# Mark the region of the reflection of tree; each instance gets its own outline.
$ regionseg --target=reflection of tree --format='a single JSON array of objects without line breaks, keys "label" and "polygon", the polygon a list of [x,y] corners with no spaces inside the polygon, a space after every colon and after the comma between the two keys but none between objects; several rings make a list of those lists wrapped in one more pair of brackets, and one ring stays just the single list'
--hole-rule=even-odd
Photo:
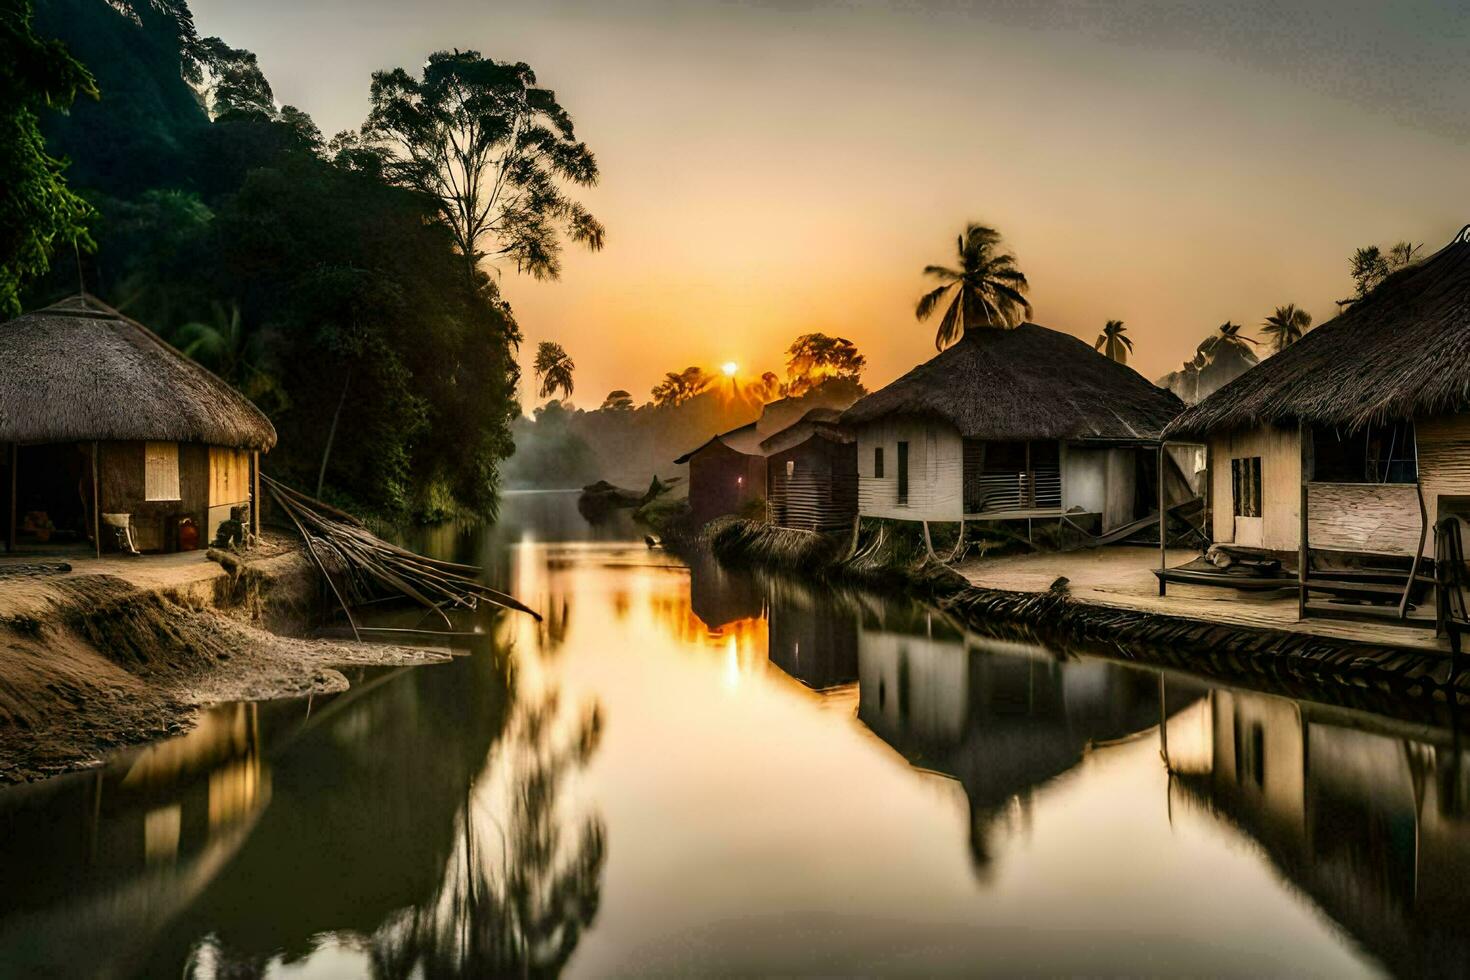
[{"label": "reflection of tree", "polygon": [[[478,802],[467,800],[462,817],[460,850],[450,861],[437,897],[381,931],[372,944],[376,977],[475,977],[508,974],[551,975],[563,969],[598,909],[606,846],[605,827],[598,816],[584,818],[572,841],[565,831],[561,793],[570,771],[584,767],[600,744],[602,715],[595,704],[584,711],[570,734],[558,730],[559,699],[554,690],[535,703],[521,705],[514,717],[508,739],[505,772],[490,774],[492,789]],[[485,798],[504,801],[504,820],[485,808]]]}]

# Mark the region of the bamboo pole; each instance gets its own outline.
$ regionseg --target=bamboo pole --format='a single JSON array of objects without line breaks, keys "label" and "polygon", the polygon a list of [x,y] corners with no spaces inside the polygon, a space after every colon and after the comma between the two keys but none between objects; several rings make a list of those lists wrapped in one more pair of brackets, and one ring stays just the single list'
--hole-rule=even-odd
[{"label": "bamboo pole", "polygon": [[[266,477],[262,477],[270,494],[295,525],[353,627],[355,635],[369,630],[357,628],[350,611],[352,603],[374,601],[383,590],[410,598],[443,620],[448,632],[454,629],[444,607],[474,609],[481,600],[528,613],[539,620],[539,615],[513,597],[491,588],[472,577],[481,573],[479,568],[425,557],[395,546],[371,534],[354,518]],[[339,587],[326,558],[331,557],[344,581],[346,595]]]},{"label": "bamboo pole", "polygon": [[308,549],[342,608],[352,629],[355,638],[360,639],[361,637],[348,605],[337,588],[325,564],[317,553],[312,541],[312,536],[308,533],[288,507],[277,497],[278,502],[282,502],[283,507],[296,525],[302,536]]}]

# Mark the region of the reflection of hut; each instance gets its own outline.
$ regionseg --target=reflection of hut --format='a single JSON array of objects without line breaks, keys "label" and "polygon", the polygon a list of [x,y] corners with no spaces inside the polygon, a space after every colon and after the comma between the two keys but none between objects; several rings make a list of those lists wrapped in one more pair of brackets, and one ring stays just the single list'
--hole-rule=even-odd
[{"label": "reflection of hut", "polygon": [[1279,871],[1395,974],[1462,976],[1470,969],[1470,943],[1462,927],[1470,908],[1463,886],[1470,862],[1470,762],[1452,733],[1417,729],[1414,739],[1360,714],[1241,691],[1214,690],[1209,697],[1212,755],[1202,767],[1174,769],[1174,784],[1217,817],[1257,841]]},{"label": "reflection of hut", "polygon": [[766,486],[766,459],[760,448],[761,436],[756,421],[713,437],[696,449],[677,458],[675,464],[689,463],[689,499],[691,518],[697,527],[717,517],[740,513],[751,506],[765,502]]},{"label": "reflection of hut", "polygon": [[1434,557],[1434,524],[1446,516],[1470,516],[1470,392],[1464,381],[1470,362],[1470,234],[1469,226],[1451,243],[1421,263],[1400,271],[1363,299],[1182,414],[1167,428],[1167,438],[1207,441],[1215,543],[1271,552],[1295,565],[1305,556],[1308,568],[1301,599],[1305,613],[1342,611],[1324,599],[1335,596],[1353,599],[1352,613],[1405,618],[1417,590],[1410,566]]},{"label": "reflection of hut", "polygon": [[810,688],[823,690],[851,683],[858,678],[858,611],[826,590],[818,592],[787,580],[774,579],[769,583],[768,632],[768,655],[770,660],[784,672]]},{"label": "reflection of hut", "polygon": [[857,448],[855,439],[837,423],[840,411],[821,407],[808,412],[797,422],[764,439],[760,445],[767,458],[767,494],[771,520],[780,526],[813,531],[833,530],[851,526],[857,511]]},{"label": "reflection of hut", "polygon": [[[963,787],[971,809],[971,847],[977,866],[989,863],[991,826],[1013,798],[1026,798],[1036,788],[1078,765],[1092,743],[1108,741],[1149,729],[1160,721],[1159,683],[1153,675],[1092,659],[1061,661],[1044,652],[1000,643],[972,644],[943,621],[924,613],[909,623],[864,624],[859,640],[859,720],[916,766],[953,776]],[[1177,708],[1188,699],[1182,692],[1168,703]]]},{"label": "reflection of hut", "polygon": [[[954,345],[846,410],[841,420],[856,431],[860,477],[859,510],[863,516],[922,521],[990,521],[1063,517],[1107,532],[1138,520],[1157,509],[1155,452],[1163,428],[1183,406],[1174,395],[1151,384],[1131,368],[1108,359],[1077,338],[1029,322],[1012,329],[971,329]],[[1186,481],[1171,474],[1171,503],[1190,499]]]},{"label": "reflection of hut", "polygon": [[711,631],[716,631],[741,620],[760,618],[765,608],[765,597],[760,583],[750,574],[725,569],[707,552],[690,556],[688,563],[690,574],[690,611]]},{"label": "reflection of hut", "polygon": [[172,551],[192,541],[207,543],[235,508],[251,510],[260,454],[277,441],[272,424],[254,405],[220,379],[161,340],[144,327],[90,296],[78,296],[0,325],[0,442],[6,446],[3,485],[7,548],[89,542],[98,553],[122,539],[108,530],[126,514],[133,544],[141,551]]}]

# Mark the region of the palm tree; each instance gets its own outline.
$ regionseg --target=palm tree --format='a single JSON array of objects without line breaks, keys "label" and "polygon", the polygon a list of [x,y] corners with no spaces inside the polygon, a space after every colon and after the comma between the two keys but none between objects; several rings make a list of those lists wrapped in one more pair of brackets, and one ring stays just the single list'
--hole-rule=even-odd
[{"label": "palm tree", "polygon": [[1030,283],[1016,267],[1014,255],[1001,251],[1002,237],[996,230],[971,222],[957,240],[958,269],[934,265],[926,266],[924,273],[944,283],[922,296],[916,307],[917,320],[928,320],[948,293],[954,294],[940,321],[936,336],[936,347],[941,350],[958,340],[968,330],[982,327],[1011,328],[1033,313],[1025,294]]},{"label": "palm tree", "polygon": [[1128,354],[1133,350],[1131,339],[1126,336],[1126,327],[1122,320],[1108,320],[1095,343],[1095,349],[1104,353],[1110,359],[1122,364],[1126,364]]},{"label": "palm tree", "polygon": [[1258,345],[1258,340],[1240,334],[1241,325],[1228,321],[1219,326],[1216,332],[1205,339],[1197,349],[1197,354],[1202,355],[1208,360],[1213,360],[1222,354],[1234,353],[1246,356],[1251,360],[1255,360],[1254,352],[1247,345]]},{"label": "palm tree", "polygon": [[538,395],[542,398],[549,398],[558,389],[562,391],[564,398],[569,398],[573,392],[573,379],[574,363],[565,350],[558,343],[543,341],[539,343],[534,364],[535,375],[539,381]]},{"label": "palm tree", "polygon": [[203,364],[253,400],[278,407],[279,383],[269,370],[269,336],[264,332],[245,328],[238,305],[211,302],[212,317],[210,322],[198,320],[188,322],[179,327],[174,337],[175,343],[186,356]]},{"label": "palm tree", "polygon": [[1310,314],[1292,304],[1276,307],[1276,311],[1265,319],[1262,329],[1263,335],[1271,340],[1275,352],[1279,353],[1300,339],[1311,326],[1312,318]]}]

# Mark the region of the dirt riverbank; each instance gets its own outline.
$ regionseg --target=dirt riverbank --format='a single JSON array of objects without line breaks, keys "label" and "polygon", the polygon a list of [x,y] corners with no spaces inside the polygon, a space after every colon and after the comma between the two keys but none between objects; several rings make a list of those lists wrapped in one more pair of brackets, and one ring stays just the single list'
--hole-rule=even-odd
[{"label": "dirt riverbank", "polygon": [[260,699],[340,691],[349,685],[338,667],[419,664],[449,659],[435,651],[377,644],[300,639],[287,634],[299,628],[318,597],[317,572],[300,550],[286,539],[272,538],[243,559],[223,554],[223,565],[200,552],[153,558],[72,561],[72,571],[62,574],[6,574],[0,568],[0,783],[29,781],[94,764],[108,750],[189,730],[202,706],[226,700]]}]

